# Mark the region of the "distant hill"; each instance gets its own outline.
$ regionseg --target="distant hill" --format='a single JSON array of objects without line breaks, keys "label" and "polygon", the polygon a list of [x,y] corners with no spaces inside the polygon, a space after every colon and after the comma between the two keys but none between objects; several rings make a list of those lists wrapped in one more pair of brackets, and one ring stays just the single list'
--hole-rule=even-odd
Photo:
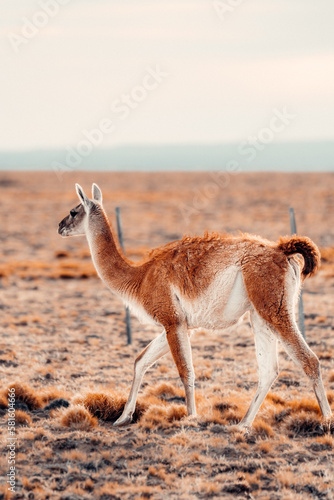
[{"label": "distant hill", "polygon": [[243,171],[334,171],[334,142],[324,141],[322,142],[303,142],[277,143],[250,145],[245,143],[237,144],[175,144],[155,146],[149,145],[130,145],[107,149],[95,148],[89,144],[81,151],[75,147],[67,149],[18,151],[0,151],[0,170],[86,170],[137,171],[186,170],[224,170],[228,168],[238,168]]}]

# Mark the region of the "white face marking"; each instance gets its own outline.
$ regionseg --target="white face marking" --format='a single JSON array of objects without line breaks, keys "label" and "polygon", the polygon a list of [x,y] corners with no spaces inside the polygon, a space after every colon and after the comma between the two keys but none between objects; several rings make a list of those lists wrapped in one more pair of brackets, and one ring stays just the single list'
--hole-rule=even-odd
[{"label": "white face marking", "polygon": [[199,296],[192,301],[183,297],[177,289],[173,290],[179,299],[181,308],[185,314],[189,328],[195,328],[222,329],[235,324],[244,313],[250,309],[251,305],[246,292],[241,269],[236,266],[230,266],[216,276],[216,277],[209,287]]}]

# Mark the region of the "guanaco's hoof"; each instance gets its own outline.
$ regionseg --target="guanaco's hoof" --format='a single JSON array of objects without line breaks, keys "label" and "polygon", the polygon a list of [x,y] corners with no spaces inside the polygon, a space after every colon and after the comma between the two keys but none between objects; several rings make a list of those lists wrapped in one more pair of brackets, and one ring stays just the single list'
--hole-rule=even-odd
[{"label": "guanaco's hoof", "polygon": [[245,435],[249,435],[252,430],[252,426],[250,425],[245,424],[240,422],[240,423],[235,426],[235,429],[241,432]]},{"label": "guanaco's hoof", "polygon": [[326,417],[328,418],[323,419],[322,424],[322,428],[325,434],[326,433],[333,433],[334,429],[334,416],[330,415],[332,416]]},{"label": "guanaco's hoof", "polygon": [[113,426],[116,427],[123,427],[128,426],[132,424],[132,417],[127,417],[123,418],[121,417],[113,423]]}]

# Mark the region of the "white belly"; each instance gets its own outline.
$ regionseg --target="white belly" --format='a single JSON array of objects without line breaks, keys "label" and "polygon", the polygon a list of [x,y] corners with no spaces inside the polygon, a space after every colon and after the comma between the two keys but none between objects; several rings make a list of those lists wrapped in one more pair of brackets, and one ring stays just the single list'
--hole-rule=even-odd
[{"label": "white belly", "polygon": [[218,274],[212,284],[193,301],[186,299],[175,291],[180,301],[181,307],[186,317],[189,328],[223,329],[235,324],[246,311],[250,309],[251,305],[247,295],[243,279],[242,272],[238,266],[232,266]]}]

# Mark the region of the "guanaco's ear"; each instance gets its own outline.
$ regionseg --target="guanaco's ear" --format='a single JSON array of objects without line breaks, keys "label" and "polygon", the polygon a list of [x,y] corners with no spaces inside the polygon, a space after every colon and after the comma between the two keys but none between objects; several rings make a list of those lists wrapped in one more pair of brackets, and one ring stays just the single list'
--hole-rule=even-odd
[{"label": "guanaco's ear", "polygon": [[76,190],[76,191],[81,202],[85,209],[89,208],[90,204],[90,201],[79,184],[75,184]]},{"label": "guanaco's ear", "polygon": [[93,183],[92,186],[92,194],[93,200],[102,205],[102,194],[101,190],[98,186],[97,184]]}]

